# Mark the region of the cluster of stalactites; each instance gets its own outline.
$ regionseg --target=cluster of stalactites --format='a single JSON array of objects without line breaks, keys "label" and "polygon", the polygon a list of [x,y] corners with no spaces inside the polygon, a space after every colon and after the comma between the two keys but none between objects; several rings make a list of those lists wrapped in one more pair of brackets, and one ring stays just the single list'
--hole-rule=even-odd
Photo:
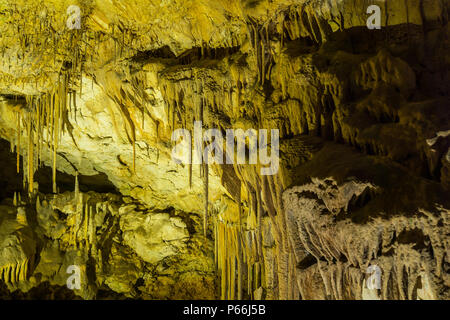
[{"label": "cluster of stalactites", "polygon": [[[191,78],[174,81],[173,79],[163,78],[159,78],[159,85],[163,98],[167,105],[168,122],[171,130],[181,127],[189,129],[193,129],[193,120],[200,121],[203,113],[203,120],[211,126],[218,128],[223,126],[223,114],[231,115],[234,118],[239,118],[243,111],[244,96],[248,96],[252,79],[247,79],[244,73],[239,71],[238,67],[232,65],[228,80],[219,74],[212,80],[206,77],[201,70],[193,69]],[[251,110],[246,110],[247,115]]]},{"label": "cluster of stalactites", "polygon": [[[226,299],[241,299],[246,295],[253,298],[261,295],[265,281],[261,234],[261,220],[263,200],[260,195],[261,187],[255,186],[254,190],[247,197],[251,203],[251,208],[245,230],[242,223],[226,217],[213,217],[214,222],[213,226],[215,243],[215,255],[216,265],[221,278],[221,298]],[[194,125],[194,121],[202,121],[205,130],[209,127],[223,128],[224,124],[219,116],[221,113],[232,114],[235,119],[240,117],[244,102],[243,94],[248,91],[246,78],[235,65],[230,72],[230,81],[222,82],[222,87],[208,78],[201,76],[201,71],[195,69],[191,78],[178,81],[169,80],[167,76],[159,80],[159,86],[167,105],[168,122],[171,129],[185,128],[192,132]],[[200,168],[200,177],[203,177],[205,189],[204,224],[205,236],[207,228],[208,206],[208,165],[202,164]],[[188,164],[189,183],[192,184],[192,164]],[[249,180],[244,175],[240,175],[240,181]],[[264,191],[267,194],[269,188],[267,183]],[[194,147],[192,141],[189,146]],[[273,210],[277,209],[272,204]],[[190,154],[195,153],[191,149]]]},{"label": "cluster of stalactites", "polygon": [[75,201],[77,202],[76,207],[76,214],[72,215],[72,220],[73,225],[70,231],[69,238],[69,245],[78,248],[82,248],[91,249],[96,253],[96,230],[95,217],[97,213],[98,207],[89,203],[88,198],[85,194],[81,193],[76,193],[77,195]]},{"label": "cluster of stalactites", "polygon": [[221,280],[220,285],[220,295],[221,299],[260,299],[262,294],[262,290],[266,285],[265,269],[263,260],[261,234],[261,223],[257,213],[258,208],[256,204],[244,209],[240,202],[249,200],[250,196],[242,192],[246,189],[242,187],[240,196],[237,200],[240,205],[236,208],[230,208],[216,216],[214,221],[215,259],[215,264]]},{"label": "cluster of stalactites", "polygon": [[[264,85],[275,63],[275,56],[279,55],[286,42],[296,40],[300,38],[308,38],[313,42],[319,44],[325,41],[330,33],[339,29],[343,29],[343,16],[335,17],[330,13],[326,14],[323,12],[317,15],[318,10],[309,5],[292,5],[279,14],[261,24],[256,20],[251,17],[247,17],[248,35],[251,41],[256,60],[256,65],[258,73],[258,84]],[[333,24],[329,24],[328,19]]]},{"label": "cluster of stalactites", "polygon": [[[107,202],[95,202],[91,200],[88,194],[80,192],[78,185],[78,175],[76,177],[74,197],[72,203],[75,209],[73,213],[69,215],[68,219],[69,231],[62,239],[62,243],[66,247],[89,250],[95,255],[97,252],[96,217],[100,212],[105,212],[108,210],[107,206]],[[43,208],[39,196],[36,197],[36,209],[39,214]],[[51,202],[50,202],[51,206],[55,205]],[[57,201],[56,199],[51,201]]]},{"label": "cluster of stalactites", "polygon": [[42,164],[41,160],[43,151],[46,147],[53,153],[53,192],[57,194],[56,177],[56,158],[58,146],[61,140],[66,121],[70,96],[68,93],[68,74],[62,75],[58,85],[53,92],[42,95],[38,97],[27,97],[26,101],[27,103],[26,107],[16,110],[17,132],[15,143],[11,148],[15,148],[17,156],[17,173],[20,173],[20,161],[21,151],[24,150],[23,155],[23,184],[30,194],[34,192],[34,175],[36,171]]},{"label": "cluster of stalactites", "polygon": [[[180,128],[185,128],[192,131],[194,127],[194,121],[201,121],[206,128],[212,125],[210,117],[211,113],[209,109],[218,107],[216,97],[211,92],[207,90],[203,79],[198,78],[195,74],[193,81],[185,81],[176,83],[162,79],[160,81],[160,86],[162,94],[166,102],[167,106],[168,123],[171,131]],[[207,163],[199,164],[199,176],[203,179],[204,187],[204,221],[203,223],[204,235],[206,238],[208,227],[208,204],[209,166]],[[189,184],[192,188],[192,181],[193,169],[192,160],[193,150],[190,150],[191,159],[188,166]],[[191,140],[191,148],[195,147]],[[185,112],[189,109],[192,112]],[[190,115],[189,118],[184,115]],[[215,127],[218,127],[218,123]]]},{"label": "cluster of stalactites", "polygon": [[283,46],[284,41],[295,40],[301,38],[309,38],[318,44],[326,41],[329,34],[337,30],[342,30],[344,27],[344,20],[342,15],[334,16],[331,11],[327,12],[319,10],[313,6],[315,5],[313,2],[308,5],[294,5],[289,7],[286,11],[284,15],[280,15],[276,27],[282,37],[281,41]]},{"label": "cluster of stalactites", "polygon": [[264,272],[264,264],[258,251],[257,240],[257,230],[245,230],[237,223],[229,223],[218,219],[215,224],[215,261],[218,272],[221,279],[221,299],[243,299],[245,292],[249,298],[255,298],[256,290],[264,286],[265,279]]},{"label": "cluster of stalactites", "polygon": [[[56,152],[66,117],[67,105],[73,101],[74,114],[76,119],[76,94],[69,87],[77,87],[81,98],[83,85],[82,80],[86,62],[90,56],[91,63],[102,42],[113,42],[114,48],[114,62],[120,57],[133,55],[137,51],[133,48],[139,46],[138,32],[132,27],[111,23],[106,32],[87,29],[88,23],[84,23],[81,28],[67,29],[66,24],[61,22],[56,12],[41,2],[34,8],[32,4],[24,9],[15,5],[11,5],[9,10],[5,10],[3,19],[5,30],[0,37],[0,51],[4,56],[12,41],[18,42],[17,57],[22,67],[27,66],[26,58],[32,54],[46,58],[39,60],[40,65],[30,65],[30,69],[35,68],[42,70],[60,70],[56,88],[50,89],[48,94],[27,96],[27,108],[18,110],[16,115],[17,129],[17,138],[15,144],[17,155],[17,171],[20,172],[20,151],[24,148],[24,186],[29,192],[33,192],[33,175],[40,163],[43,143],[53,150],[53,193],[57,192],[55,180],[56,172]],[[29,83],[34,83],[36,92],[46,88],[53,87],[51,77],[47,72],[39,72],[33,75],[34,80],[24,73],[22,84]],[[21,136],[25,136],[22,131],[25,131],[26,144],[25,148],[21,147]],[[133,152],[135,154],[135,133],[132,134]],[[41,14],[28,15],[28,11],[41,12]],[[139,90],[138,95],[143,99],[143,90]],[[12,34],[17,34],[18,38],[14,39]],[[136,128],[132,125],[133,133]],[[133,165],[135,169],[135,155]],[[144,118],[144,110],[141,117]]]},{"label": "cluster of stalactites", "polygon": [[28,265],[29,260],[27,259],[15,264],[11,264],[5,265],[0,267],[0,279],[6,283],[16,283],[20,281],[24,281],[27,279]]},{"label": "cluster of stalactites", "polygon": [[269,24],[267,24],[260,26],[254,21],[249,18],[250,20],[248,24],[249,28],[249,34],[254,52],[256,59],[256,65],[258,73],[258,83],[263,86],[267,77],[270,73],[274,62],[272,49],[270,45],[271,40],[269,36]]},{"label": "cluster of stalactites", "polygon": [[[23,185],[30,195],[35,191],[34,174],[41,164],[43,148],[47,148],[52,155],[52,164],[53,192],[57,194],[56,177],[56,166],[57,150],[64,130],[67,126],[68,112],[74,109],[76,114],[76,92],[68,88],[78,86],[80,97],[82,94],[82,86],[83,66],[88,51],[94,51],[102,39],[101,35],[81,29],[63,30],[68,32],[58,32],[56,27],[57,23],[48,8],[38,8],[40,12],[48,12],[44,16],[32,15],[33,19],[6,19],[8,28],[17,28],[19,37],[19,52],[25,58],[27,50],[45,57],[53,57],[52,64],[48,65],[49,61],[43,58],[44,65],[40,66],[41,71],[48,67],[52,70],[60,70],[57,76],[56,86],[50,85],[50,77],[45,73],[36,75],[34,83],[36,92],[49,86],[53,88],[46,93],[26,96],[26,104],[25,108],[16,109],[17,138],[11,148],[16,150],[17,156],[17,172],[20,173],[20,157],[23,152]],[[25,14],[15,7],[12,8],[6,15],[11,18]],[[6,35],[0,39],[0,43],[4,45]]]},{"label": "cluster of stalactites", "polygon": [[[204,129],[213,128],[221,128],[224,126],[222,114],[227,113],[233,114],[235,118],[239,118],[242,112],[243,97],[247,92],[250,80],[246,78],[244,74],[239,72],[236,66],[232,66],[229,76],[229,80],[225,80],[221,83],[211,82],[211,80],[207,80],[201,70],[193,70],[191,79],[186,80],[174,81],[163,77],[159,79],[159,87],[167,106],[169,132],[179,128],[184,128],[193,131],[195,121],[202,121]],[[205,216],[204,229],[206,235],[208,208],[208,177],[209,171],[208,164],[202,164],[199,169],[200,177],[203,178],[205,187]],[[189,173],[189,185],[192,186],[193,165],[189,163],[188,167]],[[190,142],[191,148],[194,148],[194,143]],[[223,79],[223,77],[218,76],[217,79]],[[193,149],[189,154],[193,156]]]},{"label": "cluster of stalactites", "polygon": [[[22,88],[26,83],[35,84],[35,92],[52,86],[52,75],[45,70],[61,70],[68,67],[73,78],[81,78],[83,70],[83,61],[90,52],[95,52],[100,40],[99,34],[83,29],[68,29],[66,25],[51,9],[40,3],[35,9],[28,5],[25,10],[12,4],[9,10],[4,11],[3,24],[4,29],[0,37],[0,52],[4,55],[9,50],[16,50],[16,59],[22,70]],[[11,72],[11,59],[12,54],[8,52],[8,65]],[[30,14],[30,12],[39,12],[42,14]],[[25,71],[36,70],[31,74]],[[39,59],[32,58],[39,55]],[[11,82],[16,83],[17,78]]]},{"label": "cluster of stalactites", "polygon": [[[387,221],[375,218],[372,223],[361,226],[341,222],[336,225],[318,219],[314,213],[303,211],[294,228],[289,227],[291,231],[301,242],[301,246],[307,250],[317,261],[317,268],[323,281],[324,289],[327,296],[332,299],[361,299],[365,288],[363,278],[368,266],[378,266],[382,273],[382,277],[378,294],[378,299],[416,299],[419,295],[417,289],[430,280],[444,278],[445,252],[449,250],[445,240],[445,232],[448,210],[441,210],[440,217],[423,210],[420,216],[416,215],[409,217],[394,217]],[[402,243],[398,240],[402,234],[411,234],[423,236],[423,248],[418,249],[419,244]],[[295,273],[299,276],[299,283],[307,283],[309,275],[304,271]],[[439,294],[435,287],[430,289],[430,295]],[[305,200],[299,203],[301,209],[303,204],[311,200]],[[302,292],[302,297],[308,297],[307,292]],[[426,294],[424,289],[421,294]],[[443,222],[443,226],[438,225]]]},{"label": "cluster of stalactites", "polygon": [[145,119],[146,116],[152,121],[156,130],[155,136],[157,145],[159,142],[158,128],[159,122],[149,111],[147,105],[149,98],[146,92],[147,74],[141,70],[136,72],[131,72],[131,70],[127,81],[118,85],[114,82],[110,82],[111,85],[107,88],[110,92],[110,96],[115,103],[115,105],[121,116],[124,124],[124,128],[119,128],[117,121],[113,121],[114,127],[119,136],[121,132],[125,131],[127,140],[132,147],[133,159],[132,168],[132,172],[136,174],[136,143],[141,136],[141,138],[145,137],[146,132],[145,130],[150,126],[146,126]]},{"label": "cluster of stalactites", "polygon": [[[139,128],[141,132],[141,136],[144,136],[145,128],[145,116],[148,115],[155,125],[156,129],[157,145],[159,141],[158,127],[158,123],[152,116],[148,111],[146,107],[147,95],[145,91],[147,80],[146,73],[141,71],[133,75],[131,82],[132,90],[130,99],[133,107],[125,112],[125,110],[121,109],[124,120],[128,122],[130,126],[130,130],[132,131],[130,136],[133,149],[133,172],[136,173],[136,148],[137,132]],[[140,112],[140,116],[138,115]]]}]

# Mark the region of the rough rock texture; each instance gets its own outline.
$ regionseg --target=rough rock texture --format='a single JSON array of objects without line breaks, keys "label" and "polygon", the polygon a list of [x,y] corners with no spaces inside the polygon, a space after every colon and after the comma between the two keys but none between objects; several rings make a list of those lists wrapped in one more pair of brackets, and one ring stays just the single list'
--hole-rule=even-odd
[{"label": "rough rock texture", "polygon": [[[279,299],[449,299],[449,190],[450,186],[449,37],[449,0],[385,1],[341,0],[179,0],[77,1],[82,13],[80,30],[67,29],[67,9],[74,1],[4,1],[0,1],[0,131],[1,172],[0,243],[0,294],[19,298],[41,296],[73,298],[73,293],[64,289],[67,267],[73,264],[82,266],[82,288],[73,292],[84,298],[121,298],[174,299],[178,298]],[[203,128],[280,129],[280,168],[275,176],[260,175],[262,164],[206,165],[184,165],[173,162],[171,132],[182,127],[192,131],[195,121],[203,121]],[[367,7],[373,3],[381,7],[381,30],[366,28]],[[375,264],[382,270],[382,288],[368,289],[366,269]]]},{"label": "rough rock texture", "polygon": [[[54,196],[37,195],[35,207],[28,206],[23,203],[2,205],[1,236],[2,264],[2,279],[10,290],[18,289],[26,291],[42,283],[48,283],[52,286],[65,286],[68,278],[67,270],[70,265],[80,266],[83,275],[80,289],[74,292],[87,300],[102,295],[102,291],[110,293],[105,297],[111,296],[111,291],[130,298],[167,299],[213,298],[215,294],[212,249],[198,239],[202,230],[194,230],[196,216],[169,209],[164,212],[152,212],[130,198],[123,198],[119,195],[75,192],[67,192]],[[20,212],[26,213],[25,219],[19,221]],[[198,283],[202,283],[202,287],[197,289]],[[32,275],[26,268],[33,270]]]}]

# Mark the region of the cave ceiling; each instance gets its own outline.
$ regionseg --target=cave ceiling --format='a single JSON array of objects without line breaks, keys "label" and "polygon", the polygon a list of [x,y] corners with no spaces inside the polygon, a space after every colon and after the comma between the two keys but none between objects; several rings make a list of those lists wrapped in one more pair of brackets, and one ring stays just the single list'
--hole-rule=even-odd
[{"label": "cave ceiling", "polygon": [[[51,293],[61,298],[230,299],[449,299],[450,242],[450,110],[450,29],[448,23],[450,0],[375,1],[345,0],[0,0],[0,296],[44,298]],[[225,138],[229,130],[258,133],[258,161],[251,163],[252,136],[241,140],[244,155],[239,163],[239,148],[225,155],[222,162],[212,160],[236,142]],[[66,287],[69,266],[77,266],[82,282],[75,290]],[[383,272],[378,289],[367,285],[367,271],[371,265]],[[210,142],[217,146],[202,162],[191,161],[200,147]],[[380,11],[379,28],[368,28],[373,13],[367,9],[374,4]],[[198,132],[215,132],[215,139],[196,141]],[[182,132],[193,133],[181,142],[173,134]],[[190,161],[173,161],[180,153]],[[277,158],[264,159],[262,151]]]}]

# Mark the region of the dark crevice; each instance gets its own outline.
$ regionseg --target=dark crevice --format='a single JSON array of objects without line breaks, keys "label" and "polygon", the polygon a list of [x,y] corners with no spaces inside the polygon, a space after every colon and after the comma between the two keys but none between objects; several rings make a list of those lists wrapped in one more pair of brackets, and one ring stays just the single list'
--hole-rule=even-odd
[{"label": "dark crevice", "polygon": [[65,286],[56,285],[52,285],[48,282],[43,282],[33,288],[29,291],[25,293],[19,290],[11,292],[9,291],[3,281],[0,281],[0,299],[3,300],[81,300],[81,298],[75,294],[75,291],[69,289]]},{"label": "dark crevice", "polygon": [[[85,192],[94,191],[100,193],[109,193],[118,194],[120,193],[104,173],[98,173],[97,175],[91,176],[79,175],[78,178],[80,191]],[[46,194],[50,194],[53,192],[52,187],[52,168],[45,166],[35,172],[35,179],[39,184],[39,192]],[[75,187],[75,177],[66,173],[60,172],[58,171],[56,175],[56,183],[60,193],[67,191],[74,191]]]},{"label": "dark crevice", "polygon": [[215,48],[204,46],[206,47],[194,47],[185,51],[177,56],[172,51],[168,46],[166,46],[155,50],[151,50],[137,53],[132,59],[132,62],[139,63],[144,63],[155,59],[160,60],[165,60],[170,65],[189,65],[195,62],[207,59],[214,60],[221,60],[240,51],[240,46],[226,47],[219,47]]},{"label": "dark crevice", "polygon": [[[20,169],[20,173],[17,173],[16,165],[17,157],[15,153],[11,153],[10,148],[10,144],[7,140],[0,139],[0,201],[6,198],[13,198],[15,192],[23,192],[23,180],[22,165],[21,165]],[[20,165],[22,162],[22,157],[20,157]]]},{"label": "dark crevice", "polygon": [[430,243],[430,240],[428,236],[424,235],[422,230],[417,228],[414,228],[416,229],[402,231],[399,235],[397,241],[400,244],[414,244],[414,245],[413,249],[418,250],[428,248],[428,244]]},{"label": "dark crevice", "polygon": [[301,270],[304,270],[312,266],[317,263],[317,259],[313,256],[310,254],[309,254],[305,257],[298,263],[297,268]]}]

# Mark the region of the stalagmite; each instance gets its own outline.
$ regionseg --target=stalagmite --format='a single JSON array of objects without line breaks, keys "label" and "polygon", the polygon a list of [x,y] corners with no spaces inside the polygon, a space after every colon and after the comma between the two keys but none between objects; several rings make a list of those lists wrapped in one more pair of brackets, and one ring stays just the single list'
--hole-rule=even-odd
[{"label": "stalagmite", "polygon": [[35,206],[36,212],[38,212],[39,213],[41,209],[41,204],[40,200],[39,195],[37,195],[36,200],[36,208]]},{"label": "stalagmite", "polygon": [[89,220],[89,225],[88,242],[94,249],[96,248],[95,229],[95,216],[97,213],[97,208],[94,212],[94,208],[92,206],[91,208]]},{"label": "stalagmite", "polygon": [[89,245],[88,240],[88,230],[89,216],[91,208],[91,206],[87,205],[85,206],[84,219],[84,235],[83,239],[85,240],[86,247],[90,246]]}]

